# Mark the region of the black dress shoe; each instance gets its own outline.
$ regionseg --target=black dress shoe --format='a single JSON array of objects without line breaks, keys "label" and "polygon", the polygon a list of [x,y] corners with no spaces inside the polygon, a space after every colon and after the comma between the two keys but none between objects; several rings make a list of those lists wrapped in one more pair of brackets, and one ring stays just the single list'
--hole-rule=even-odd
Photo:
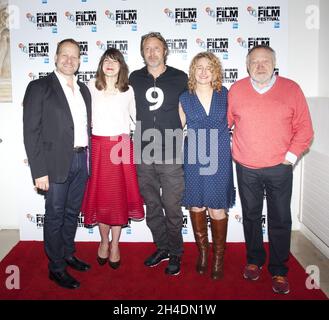
[{"label": "black dress shoe", "polygon": [[78,271],[86,271],[90,269],[90,265],[84,262],[73,256],[72,257],[65,259],[66,263],[72,268]]},{"label": "black dress shoe", "polygon": [[49,271],[49,279],[53,281],[59,285],[59,286],[70,289],[74,289],[79,288],[80,284],[77,280],[72,277],[67,271],[59,272],[55,272]]},{"label": "black dress shoe", "polygon": [[102,266],[106,264],[108,260],[108,258],[103,258],[99,256],[98,255],[96,259],[98,263],[98,264]]},{"label": "black dress shoe", "polygon": [[118,269],[120,265],[120,260],[116,262],[111,262],[113,261],[109,260],[109,264],[112,269]]}]

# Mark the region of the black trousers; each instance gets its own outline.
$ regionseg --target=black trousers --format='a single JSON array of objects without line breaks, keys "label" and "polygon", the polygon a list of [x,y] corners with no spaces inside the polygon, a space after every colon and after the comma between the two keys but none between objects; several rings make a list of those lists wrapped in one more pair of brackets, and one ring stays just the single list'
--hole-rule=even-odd
[{"label": "black trousers", "polygon": [[266,260],[266,254],[263,245],[262,222],[263,199],[266,193],[268,227],[269,249],[269,260],[268,269],[272,276],[277,275],[285,276],[288,271],[287,262],[289,257],[291,232],[291,212],[290,208],[292,189],[292,182],[293,174],[291,165],[280,164],[275,166],[259,169],[251,169],[236,163],[237,178],[243,216],[243,224],[247,253],[247,263],[263,266]]},{"label": "black trousers", "polygon": [[183,252],[183,239],[182,235],[183,219],[183,215],[181,207],[181,202],[184,189],[184,182],[182,165],[178,164],[142,164],[137,165],[138,180],[141,194],[143,196],[146,206],[146,222],[152,233],[153,239],[158,249],[163,250],[168,250],[171,255],[181,256]]},{"label": "black trousers", "polygon": [[53,272],[60,272],[66,269],[66,264],[65,259],[73,256],[75,249],[74,240],[77,228],[79,214],[88,175],[87,168],[87,154],[85,150],[84,152],[78,153],[74,152],[70,169],[67,180],[63,183],[50,183],[49,189],[46,195],[44,226],[44,244],[46,253],[49,259],[49,263],[48,268]]}]

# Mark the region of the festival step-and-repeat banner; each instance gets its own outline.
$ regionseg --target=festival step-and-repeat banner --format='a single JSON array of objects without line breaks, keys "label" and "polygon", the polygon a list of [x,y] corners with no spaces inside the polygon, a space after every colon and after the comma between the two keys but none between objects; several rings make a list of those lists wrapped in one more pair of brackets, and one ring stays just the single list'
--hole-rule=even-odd
[{"label": "festival step-and-repeat banner", "polygon": [[[14,106],[20,109],[26,87],[30,81],[45,76],[54,70],[54,57],[57,43],[64,38],[73,38],[80,43],[81,55],[81,64],[78,78],[86,83],[95,76],[97,65],[102,54],[108,47],[115,47],[122,52],[129,66],[130,71],[143,67],[143,61],[140,55],[140,40],[142,35],[151,31],[161,32],[168,44],[170,51],[167,64],[187,72],[192,58],[201,51],[211,51],[219,57],[224,67],[224,85],[228,88],[237,80],[247,76],[245,58],[249,49],[258,44],[270,45],[277,51],[277,74],[287,75],[288,35],[287,25],[288,19],[288,5],[286,0],[225,0],[221,1],[185,0],[148,1],[142,0],[72,0],[68,1],[48,0],[31,0],[27,1],[11,0],[9,6],[17,18],[11,32],[12,89]],[[20,226],[21,240],[43,240],[44,198],[36,193],[33,187],[22,138],[21,148],[22,164],[15,174],[18,182]],[[236,206],[230,210],[228,241],[233,242],[244,241],[240,201],[237,193]],[[129,221],[129,225],[122,231],[121,241],[152,241],[151,234],[144,221],[139,222]],[[83,227],[83,217],[80,215],[76,241],[99,241],[98,228],[88,229]],[[182,232],[185,241],[195,241],[187,209],[184,213],[184,226]],[[267,240],[266,205],[264,200],[263,231],[265,240]]]}]

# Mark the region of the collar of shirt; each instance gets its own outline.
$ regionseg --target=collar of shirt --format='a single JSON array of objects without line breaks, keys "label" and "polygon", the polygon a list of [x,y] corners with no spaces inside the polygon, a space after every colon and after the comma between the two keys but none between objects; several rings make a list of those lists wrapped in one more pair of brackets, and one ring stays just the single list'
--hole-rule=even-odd
[{"label": "collar of shirt", "polygon": [[273,86],[275,83],[277,78],[276,75],[273,74],[273,75],[268,85],[263,88],[261,88],[257,87],[256,83],[251,77],[250,79],[253,87],[258,93],[263,94],[270,90]]},{"label": "collar of shirt", "polygon": [[[68,83],[66,78],[56,70],[54,70],[54,74],[55,73],[57,77],[60,82],[61,86],[64,88],[68,88]],[[77,83],[77,78],[74,74],[73,76],[73,81],[74,91],[76,90],[80,90],[80,88],[78,84]]]}]

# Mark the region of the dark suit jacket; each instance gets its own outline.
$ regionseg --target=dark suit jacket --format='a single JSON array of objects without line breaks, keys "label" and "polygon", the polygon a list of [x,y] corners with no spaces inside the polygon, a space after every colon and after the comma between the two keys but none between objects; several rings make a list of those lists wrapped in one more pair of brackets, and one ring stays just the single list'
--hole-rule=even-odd
[{"label": "dark suit jacket", "polygon": [[[36,80],[30,82],[26,90],[23,103],[24,142],[33,180],[40,177],[49,175],[49,182],[63,183],[67,178],[73,156],[74,138],[74,124],[69,105],[60,83],[54,72],[46,77]],[[90,138],[91,132],[91,97],[88,88],[83,83],[79,82],[80,90],[86,105],[88,122],[88,135]]]}]

